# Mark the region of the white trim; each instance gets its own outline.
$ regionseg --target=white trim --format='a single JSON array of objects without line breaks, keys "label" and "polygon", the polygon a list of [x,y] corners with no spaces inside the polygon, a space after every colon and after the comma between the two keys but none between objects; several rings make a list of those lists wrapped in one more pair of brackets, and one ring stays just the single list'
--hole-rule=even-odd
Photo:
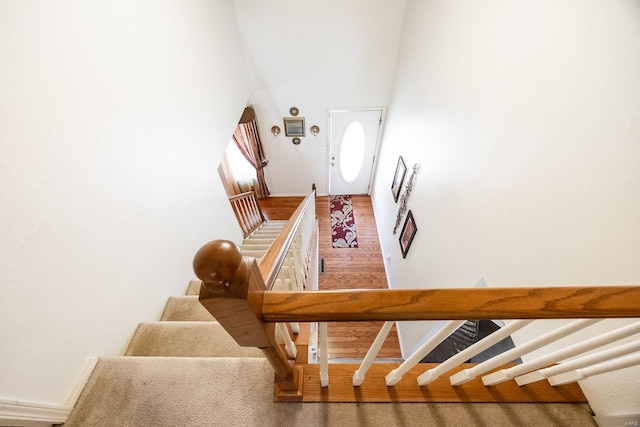
[{"label": "white trim", "polygon": [[65,423],[73,407],[58,406],[39,403],[0,399],[0,426],[38,426]]},{"label": "white trim", "polygon": [[[308,196],[311,192],[311,190],[309,190],[309,192],[305,194],[271,194],[267,197],[304,197]],[[318,196],[320,196],[320,194],[315,194]]]},{"label": "white trim", "polygon": [[97,357],[86,359],[84,364],[81,369],[79,374],[69,390],[63,405],[53,405],[41,403],[12,400],[0,399],[0,426],[25,427],[40,427],[48,425],[65,423],[76,403],[98,361]]},{"label": "white trim", "polygon": [[601,416],[597,415],[593,417],[595,421],[599,427],[627,427],[640,426],[640,412],[635,414],[622,415],[608,416]]},{"label": "white trim", "polygon": [[376,176],[378,171],[378,166],[380,155],[383,136],[386,124],[387,107],[381,107],[381,114],[375,150],[374,159],[372,167],[372,171],[369,184],[368,195],[372,195],[374,185]]},{"label": "white trim", "polygon": [[87,358],[79,373],[67,394],[67,397],[64,402],[63,407],[74,407],[90,376],[94,369],[99,359],[100,358],[95,357]]}]

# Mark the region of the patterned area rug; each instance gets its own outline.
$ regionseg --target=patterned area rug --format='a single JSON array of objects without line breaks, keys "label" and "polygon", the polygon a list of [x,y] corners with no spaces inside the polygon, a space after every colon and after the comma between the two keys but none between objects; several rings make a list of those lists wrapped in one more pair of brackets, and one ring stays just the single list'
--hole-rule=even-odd
[{"label": "patterned area rug", "polygon": [[341,196],[331,196],[330,199],[331,226],[333,246],[335,248],[358,248],[356,228],[353,214],[352,201],[350,195],[343,195]]}]

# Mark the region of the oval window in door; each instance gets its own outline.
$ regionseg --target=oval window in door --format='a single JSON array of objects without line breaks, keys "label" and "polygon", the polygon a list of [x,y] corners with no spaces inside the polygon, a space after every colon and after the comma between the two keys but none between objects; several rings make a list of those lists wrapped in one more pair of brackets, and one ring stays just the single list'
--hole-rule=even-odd
[{"label": "oval window in door", "polygon": [[352,183],[359,176],[363,164],[365,152],[365,136],[363,126],[357,121],[352,121],[346,128],[343,134],[340,142],[339,157],[339,169],[343,180],[347,183]]}]

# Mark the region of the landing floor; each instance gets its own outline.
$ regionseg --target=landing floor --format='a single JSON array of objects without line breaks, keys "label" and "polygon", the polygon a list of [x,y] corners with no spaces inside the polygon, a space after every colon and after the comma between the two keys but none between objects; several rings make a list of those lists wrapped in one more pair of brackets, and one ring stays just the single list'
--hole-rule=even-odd
[{"label": "landing floor", "polygon": [[[319,226],[319,257],[325,259],[325,273],[319,275],[319,290],[352,289],[384,289],[388,288],[371,200],[369,196],[352,196],[353,206],[359,248],[333,248],[331,242],[329,203],[328,197],[317,197],[316,202],[316,210]],[[382,326],[382,322],[342,322],[328,324],[328,346],[330,358],[363,358]],[[258,202],[265,216],[271,220],[280,220],[289,218],[303,198],[299,197],[271,197]],[[394,326],[378,356],[382,358],[401,358],[397,334]]]}]

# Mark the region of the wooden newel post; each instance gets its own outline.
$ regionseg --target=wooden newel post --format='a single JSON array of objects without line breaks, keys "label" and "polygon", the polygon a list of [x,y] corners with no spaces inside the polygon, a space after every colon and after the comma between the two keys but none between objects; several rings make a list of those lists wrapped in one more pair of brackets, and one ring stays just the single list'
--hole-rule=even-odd
[{"label": "wooden newel post", "polygon": [[204,245],[195,255],[193,265],[196,275],[203,283],[200,290],[199,301],[215,318],[235,340],[240,346],[257,347],[261,349],[271,364],[276,374],[276,396],[278,400],[302,400],[302,367],[293,367],[275,338],[275,323],[267,323],[262,321],[261,315],[263,299],[266,287],[255,258],[243,257],[238,246],[233,242],[225,240],[215,240]]}]

